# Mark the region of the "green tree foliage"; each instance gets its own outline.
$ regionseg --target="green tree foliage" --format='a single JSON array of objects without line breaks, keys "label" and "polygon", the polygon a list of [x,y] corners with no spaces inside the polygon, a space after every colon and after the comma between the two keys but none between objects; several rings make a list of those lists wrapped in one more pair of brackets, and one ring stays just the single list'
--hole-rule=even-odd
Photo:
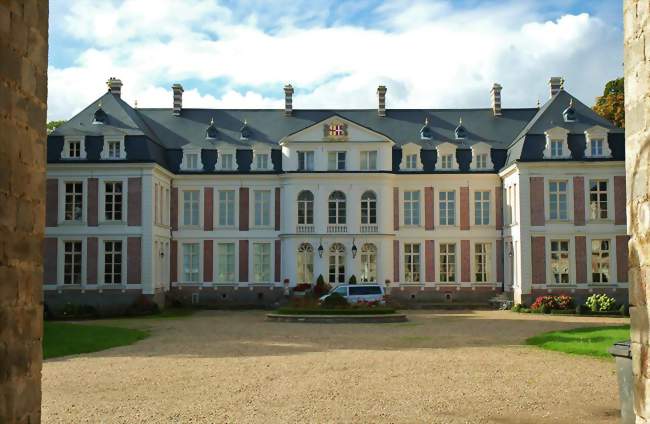
[{"label": "green tree foliage", "polygon": [[624,101],[624,78],[622,77],[608,82],[606,85],[602,96],[597,97],[593,110],[603,117],[611,121],[617,126],[624,129],[625,120]]},{"label": "green tree foliage", "polygon": [[47,124],[47,132],[48,134],[61,125],[67,121],[64,120],[56,120],[52,121],[49,121]]}]

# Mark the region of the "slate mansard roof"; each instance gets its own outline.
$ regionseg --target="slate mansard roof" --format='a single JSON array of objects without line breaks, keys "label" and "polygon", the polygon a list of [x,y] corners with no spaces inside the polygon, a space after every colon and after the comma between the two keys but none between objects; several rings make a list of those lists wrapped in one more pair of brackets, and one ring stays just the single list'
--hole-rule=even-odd
[{"label": "slate mansard roof", "polygon": [[[174,172],[179,172],[183,146],[189,145],[206,146],[206,131],[212,120],[218,136],[210,141],[216,150],[225,144],[238,150],[238,162],[248,162],[243,171],[250,170],[251,150],[254,145],[265,144],[273,149],[272,157],[275,172],[282,172],[279,143],[283,138],[314,125],[333,116],[341,117],[388,137],[395,143],[393,163],[396,172],[401,156],[401,146],[413,143],[421,146],[425,172],[434,170],[436,146],[444,142],[455,143],[461,172],[468,170],[472,145],[481,141],[490,145],[495,171],[517,161],[542,161],[545,142],[545,131],[558,126],[569,130],[568,141],[573,160],[584,160],[585,130],[597,125],[606,128],[613,160],[624,160],[624,132],[562,89],[552,97],[540,108],[502,109],[501,116],[495,116],[491,108],[477,109],[387,109],[385,117],[379,117],[376,109],[314,110],[294,109],[291,116],[285,116],[284,109],[203,109],[183,108],[180,116],[175,115],[172,108],[134,108],[109,91],[48,136],[48,163],[65,162],[61,155],[64,136],[84,136],[86,141],[87,162],[99,161],[103,136],[124,136],[128,162],[155,162]],[[202,154],[208,171],[216,160],[216,154],[204,150]],[[575,115],[574,122],[566,122],[563,115],[570,104]],[[467,136],[461,140],[456,138],[456,130],[460,120]],[[426,140],[420,135],[426,120],[428,128]],[[242,140],[241,131],[245,124],[250,136]],[[96,113],[101,107],[103,123],[96,122]]]}]

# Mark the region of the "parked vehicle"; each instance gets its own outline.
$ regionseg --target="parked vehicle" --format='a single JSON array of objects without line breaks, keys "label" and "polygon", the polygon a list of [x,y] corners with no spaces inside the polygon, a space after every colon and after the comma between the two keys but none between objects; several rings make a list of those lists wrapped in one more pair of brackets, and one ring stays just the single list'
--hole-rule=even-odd
[{"label": "parked vehicle", "polygon": [[383,286],[376,284],[355,284],[353,285],[340,285],[334,288],[328,293],[324,295],[320,298],[320,302],[324,300],[333,293],[337,293],[344,297],[350,303],[356,303],[361,301],[370,302],[378,302],[381,304],[385,304],[385,291]]}]

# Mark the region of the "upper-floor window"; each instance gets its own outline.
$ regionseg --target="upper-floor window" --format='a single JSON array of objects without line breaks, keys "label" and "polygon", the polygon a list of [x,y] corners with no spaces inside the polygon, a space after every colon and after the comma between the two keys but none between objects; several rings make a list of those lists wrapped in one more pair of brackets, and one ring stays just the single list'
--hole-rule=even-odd
[{"label": "upper-floor window", "polygon": [[314,171],[314,151],[298,151],[298,171]]},{"label": "upper-floor window", "polygon": [[105,182],[105,199],[104,203],[105,215],[105,221],[122,221],[123,192],[122,189],[122,182]]},{"label": "upper-floor window", "polygon": [[64,241],[64,260],[63,283],[66,284],[81,284],[82,268],[82,242],[77,240],[73,241]]},{"label": "upper-floor window", "polygon": [[230,227],[234,226],[235,216],[235,190],[220,190],[219,193],[219,226],[226,227]]},{"label": "upper-floor window", "polygon": [[608,180],[590,180],[589,207],[590,219],[595,220],[608,218]]},{"label": "upper-floor window", "polygon": [[361,170],[377,170],[377,151],[361,151],[361,159],[360,166]]},{"label": "upper-floor window", "polygon": [[346,134],[346,128],[345,124],[339,123],[332,123],[328,125],[328,136],[334,137],[338,137],[345,136]]},{"label": "upper-floor window", "polygon": [[303,225],[312,225],[314,222],[313,208],[314,202],[314,197],[312,192],[304,190],[300,192],[297,199],[298,207],[298,224]]},{"label": "upper-floor window", "polygon": [[408,170],[413,170],[417,169],[417,154],[407,154],[406,157],[405,162],[407,171]]},{"label": "upper-floor window", "polygon": [[234,154],[232,153],[223,153],[219,156],[221,156],[220,165],[220,169],[223,170],[234,170]]},{"label": "upper-floor window", "polygon": [[190,191],[183,191],[183,224],[186,226],[199,226],[199,212],[200,192],[196,190]]},{"label": "upper-floor window", "polygon": [[254,155],[254,159],[255,169],[258,170],[268,170],[269,168],[269,154],[267,153],[257,153]]},{"label": "upper-floor window", "polygon": [[453,164],[454,156],[453,154],[446,154],[441,156],[441,168],[444,169],[451,169],[453,168]]},{"label": "upper-floor window", "polygon": [[568,284],[569,280],[569,242],[566,240],[551,240],[551,271],[553,278],[553,282],[556,284]]},{"label": "upper-floor window", "polygon": [[486,169],[488,168],[487,163],[487,157],[488,157],[487,153],[482,153],[484,154],[480,154],[476,155],[476,168],[479,169]]},{"label": "upper-floor window", "polygon": [[603,150],[604,140],[602,139],[595,139],[591,141],[591,156],[596,157],[604,156],[603,155],[604,148]]},{"label": "upper-floor window", "polygon": [[367,191],[362,194],[361,199],[361,224],[377,224],[377,216],[376,203],[377,201],[375,193],[371,191]]},{"label": "upper-floor window", "polygon": [[420,225],[420,191],[404,191],[404,225]]},{"label": "upper-floor window", "polygon": [[328,201],[328,224],[346,224],[346,198],[344,194],[340,191],[335,191],[330,194]]},{"label": "upper-floor window", "polygon": [[567,129],[560,127],[555,127],[546,131],[545,134],[546,140],[543,154],[544,158],[557,159],[566,159],[570,158],[571,154],[567,144],[569,131]]},{"label": "upper-floor window", "polygon": [[439,196],[440,225],[455,225],[455,191],[440,191]]},{"label": "upper-floor window", "polygon": [[346,151],[337,151],[335,152],[328,152],[328,170],[346,170]]},{"label": "upper-floor window", "polygon": [[493,169],[494,165],[491,159],[491,146],[484,142],[477,142],[472,147],[472,154],[471,169],[476,170],[486,170]]},{"label": "upper-floor window", "polygon": [[65,202],[64,217],[65,221],[81,221],[83,217],[83,182],[65,182]]},{"label": "upper-floor window", "polygon": [[71,141],[68,145],[68,157],[71,158],[80,158],[81,154],[81,142],[79,141]]},{"label": "upper-floor window", "polygon": [[475,225],[489,225],[490,209],[490,191],[476,191],[474,194]]},{"label": "upper-floor window", "polygon": [[417,145],[413,143],[408,143],[402,147],[402,159],[400,165],[400,170],[411,171],[417,171],[422,169],[422,165],[420,156],[421,150],[421,146]]},{"label": "upper-floor window", "polygon": [[261,191],[254,191],[254,221],[256,226],[270,226],[271,196],[271,192],[267,190]]},{"label": "upper-floor window", "polygon": [[549,181],[549,216],[551,220],[568,220],[567,207],[567,181]]},{"label": "upper-floor window", "polygon": [[86,153],[84,147],[84,137],[65,137],[63,150],[61,155],[63,159],[85,159]]},{"label": "upper-floor window", "polygon": [[597,125],[588,129],[584,132],[586,144],[585,147],[585,156],[592,158],[602,158],[611,157],[611,151],[607,141],[607,136],[608,130],[605,128]]},{"label": "upper-floor window", "polygon": [[126,155],[124,148],[124,137],[104,136],[104,141],[103,148],[100,155],[102,159],[115,160],[121,159],[125,159]]},{"label": "upper-floor window", "polygon": [[551,140],[551,157],[554,158],[558,158],[563,157],[563,144],[564,144],[563,140]]},{"label": "upper-floor window", "polygon": [[186,151],[183,155],[182,169],[187,170],[199,170],[201,166],[200,156],[200,152],[194,152]]}]

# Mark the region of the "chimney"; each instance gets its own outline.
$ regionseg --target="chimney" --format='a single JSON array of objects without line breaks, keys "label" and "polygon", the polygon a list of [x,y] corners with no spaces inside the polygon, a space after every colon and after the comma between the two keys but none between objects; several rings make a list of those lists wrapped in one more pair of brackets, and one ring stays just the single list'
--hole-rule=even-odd
[{"label": "chimney", "polygon": [[385,117],[386,115],[385,99],[386,95],[387,88],[385,86],[381,85],[377,87],[378,103],[378,116],[381,117]]},{"label": "chimney", "polygon": [[292,98],[294,91],[294,90],[291,84],[289,84],[284,86],[285,100],[285,116],[291,116],[292,114]]},{"label": "chimney", "polygon": [[114,77],[110,77],[107,82],[108,90],[110,93],[118,97],[118,98],[121,97],[121,90],[122,84],[121,80]]},{"label": "chimney", "polygon": [[182,108],[182,94],[184,90],[181,84],[176,83],[172,85],[173,95],[173,114],[180,117]]},{"label": "chimney", "polygon": [[551,77],[549,81],[550,91],[550,97],[552,97],[560,91],[563,87],[564,79],[561,77]]},{"label": "chimney", "polygon": [[495,116],[502,116],[501,101],[501,92],[502,86],[495,82],[491,90],[491,97],[492,109]]}]

